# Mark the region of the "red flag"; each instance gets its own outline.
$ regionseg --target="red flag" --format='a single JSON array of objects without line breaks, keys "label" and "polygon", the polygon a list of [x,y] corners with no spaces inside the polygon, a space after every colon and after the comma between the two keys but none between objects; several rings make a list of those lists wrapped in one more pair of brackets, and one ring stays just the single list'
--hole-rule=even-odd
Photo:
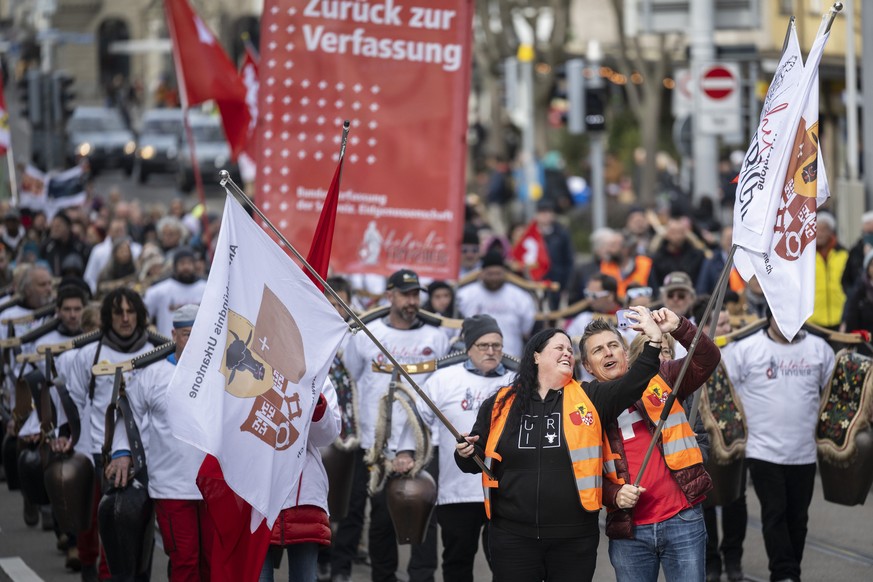
[{"label": "red flag", "polygon": [[0,155],[5,155],[10,147],[9,118],[5,100],[2,78],[0,78]]},{"label": "red flag", "polygon": [[246,89],[234,66],[215,36],[191,7],[187,0],[165,0],[165,10],[184,108],[211,100],[215,101],[222,116],[225,133],[234,158],[238,156],[245,144],[249,129],[250,115],[246,100]]},{"label": "red flag", "polygon": [[[325,199],[306,261],[315,269],[322,278],[327,278],[329,262],[335,226],[340,184],[345,148],[345,141],[343,141],[338,164]],[[307,270],[307,274],[316,286],[323,291],[322,285]],[[344,138],[348,126],[344,125]]]},{"label": "red flag", "polygon": [[215,531],[212,556],[210,556],[211,580],[215,582],[254,582],[258,580],[269,544],[271,531],[264,519],[254,533],[250,533],[252,506],[230,489],[226,482],[218,461],[213,455],[206,455],[196,480],[197,485],[203,496],[209,515],[213,522]]},{"label": "red flag", "polygon": [[521,238],[512,249],[510,255],[513,259],[523,266],[533,280],[539,281],[543,279],[550,269],[551,264],[545,242],[540,232],[536,221],[532,221]]}]

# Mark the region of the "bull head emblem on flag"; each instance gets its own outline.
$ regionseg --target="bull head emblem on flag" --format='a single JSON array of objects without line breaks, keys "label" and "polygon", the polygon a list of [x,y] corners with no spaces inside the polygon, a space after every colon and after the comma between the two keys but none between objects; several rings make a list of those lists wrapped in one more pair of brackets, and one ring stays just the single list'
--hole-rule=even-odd
[{"label": "bull head emblem on flag", "polygon": [[237,370],[247,370],[254,376],[256,380],[262,380],[265,376],[265,369],[264,365],[253,357],[252,353],[248,347],[251,341],[253,332],[250,331],[248,337],[244,343],[232,330],[228,332],[234,337],[234,340],[227,349],[225,358],[231,373],[227,384],[233,383]]},{"label": "bull head emblem on flag", "polygon": [[299,400],[298,382],[306,374],[306,363],[302,336],[294,318],[269,287],[264,286],[255,325],[239,314],[229,309],[228,332],[222,371],[227,379],[225,390],[236,398],[254,398],[250,413],[240,429],[256,436],[265,443],[281,451],[292,446],[299,436],[299,430],[292,425],[293,420],[302,416]]}]

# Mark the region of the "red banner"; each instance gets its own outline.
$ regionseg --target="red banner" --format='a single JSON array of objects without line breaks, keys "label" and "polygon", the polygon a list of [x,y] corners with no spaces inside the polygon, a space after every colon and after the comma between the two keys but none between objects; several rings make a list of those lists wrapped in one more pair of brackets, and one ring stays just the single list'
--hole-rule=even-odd
[{"label": "red banner", "polygon": [[400,268],[410,268],[427,277],[456,279],[464,205],[467,114],[471,62],[472,0],[443,0],[436,9],[423,0],[372,0],[368,2],[342,2],[334,0],[266,0],[262,21],[259,106],[261,142],[257,189],[258,203],[268,217],[302,253],[307,253],[338,157],[343,119],[352,120],[342,179],[330,267],[334,272],[389,274]]}]

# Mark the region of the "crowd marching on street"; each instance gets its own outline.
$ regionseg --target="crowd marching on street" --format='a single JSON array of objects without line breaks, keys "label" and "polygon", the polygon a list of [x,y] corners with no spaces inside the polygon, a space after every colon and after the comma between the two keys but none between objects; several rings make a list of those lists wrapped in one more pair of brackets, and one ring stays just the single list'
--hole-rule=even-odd
[{"label": "crowd marching on street", "polygon": [[[816,309],[807,326],[790,341],[781,333],[756,282],[730,276],[720,314],[700,322],[731,244],[731,229],[701,233],[686,216],[671,213],[657,231],[642,209],[632,209],[623,228],[596,230],[591,236],[593,255],[588,263],[559,265],[560,249],[570,246],[567,228],[544,201],[535,214],[557,273],[564,272],[565,291],[528,279],[477,207],[468,208],[458,281],[425,281],[408,268],[385,278],[382,291],[359,289],[360,275],[333,276],[326,282],[346,304],[356,306],[371,331],[411,374],[432,402],[467,438],[460,445],[427,405],[384,367],[378,347],[363,333],[350,336],[336,355],[312,418],[303,474],[272,532],[260,579],[272,579],[274,561],[287,549],[291,580],[348,580],[363,551],[375,581],[396,579],[400,531],[390,512],[392,481],[430,473],[435,481],[436,512],[426,514],[406,568],[410,581],[431,581],[439,563],[445,580],[471,580],[479,543],[496,580],[579,580],[593,577],[600,533],[598,511],[605,506],[609,557],[618,580],[691,580],[743,580],[743,540],[746,528],[745,480],[749,478],[762,507],[764,539],[773,580],[799,580],[816,467],[820,396],[832,381],[836,345],[873,332],[864,305],[873,300],[873,212],[862,217],[865,234],[848,250],[838,242],[830,215],[819,213]],[[167,388],[194,324],[220,223],[213,215],[197,221],[181,200],[147,215],[134,203],[110,195],[47,217],[6,207],[0,233],[5,291],[0,318],[3,343],[4,476],[10,488],[21,488],[23,521],[54,531],[68,568],[85,579],[149,580],[155,533],[169,558],[169,580],[209,580],[213,525],[196,480],[205,453],[173,437],[168,418]],[[74,487],[79,514],[51,498],[47,468],[45,486],[31,477],[42,472],[45,459],[75,451],[91,462]],[[737,457],[743,486],[716,511],[725,472],[710,469]],[[673,404],[644,473],[643,460],[665,403]],[[134,526],[119,532],[103,512],[108,498]],[[340,518],[329,514],[328,491],[335,487],[348,493]],[[411,405],[385,408],[381,399],[402,389]],[[676,382],[700,324],[705,327],[680,385]],[[321,456],[345,458],[345,471],[326,470]],[[127,362],[121,395],[111,365]],[[351,317],[333,296],[327,295],[345,320]],[[109,364],[110,373],[98,373],[96,364]],[[132,514],[147,501],[146,516]],[[489,475],[471,457],[484,459]]]}]

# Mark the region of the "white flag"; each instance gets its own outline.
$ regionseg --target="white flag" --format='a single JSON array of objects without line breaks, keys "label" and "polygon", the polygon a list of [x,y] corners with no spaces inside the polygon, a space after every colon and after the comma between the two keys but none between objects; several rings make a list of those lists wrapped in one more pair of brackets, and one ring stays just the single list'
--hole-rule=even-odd
[{"label": "white flag", "polygon": [[187,345],[169,388],[170,420],[174,436],[218,458],[227,484],[253,507],[252,530],[257,526],[256,512],[266,517],[270,528],[299,477],[303,465],[311,416],[335,353],[348,328],[323,295],[299,268],[242,209],[234,198],[228,197],[207,287]]},{"label": "white flag", "polygon": [[738,178],[734,211],[733,232],[733,243],[751,250],[762,252],[768,249],[772,235],[772,227],[783,181],[781,167],[794,134],[789,128],[796,127],[796,119],[800,112],[795,103],[805,97],[797,91],[804,68],[795,27],[791,22],[788,41],[763,103],[759,124],[744,158]]},{"label": "white flag", "polygon": [[774,210],[772,220],[766,224],[764,232],[769,235],[770,241],[763,253],[739,247],[735,256],[737,269],[746,281],[756,275],[779,328],[786,338],[791,339],[813,312],[815,295],[816,216],[818,207],[829,198],[827,176],[819,151],[818,128],[819,98],[818,67],[828,35],[822,32],[816,39],[803,69],[803,74],[794,99],[800,116],[790,130],[784,134],[792,137],[790,141],[781,140],[786,149],[782,169],[778,176],[778,188],[771,193]]}]

